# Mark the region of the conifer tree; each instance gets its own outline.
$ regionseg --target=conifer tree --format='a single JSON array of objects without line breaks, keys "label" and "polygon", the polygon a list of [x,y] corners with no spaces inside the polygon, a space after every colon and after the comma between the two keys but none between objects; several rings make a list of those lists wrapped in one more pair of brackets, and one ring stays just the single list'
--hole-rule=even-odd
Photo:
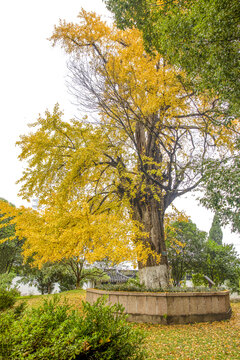
[{"label": "conifer tree", "polygon": [[223,232],[222,232],[221,228],[220,221],[219,217],[217,213],[215,213],[212,223],[209,233],[209,240],[215,241],[218,245],[222,245]]}]

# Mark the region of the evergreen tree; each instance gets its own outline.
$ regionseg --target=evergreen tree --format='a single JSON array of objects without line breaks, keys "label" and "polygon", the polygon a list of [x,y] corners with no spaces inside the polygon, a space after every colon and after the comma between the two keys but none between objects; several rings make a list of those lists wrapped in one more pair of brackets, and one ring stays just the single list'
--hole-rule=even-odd
[{"label": "evergreen tree", "polygon": [[215,242],[219,245],[223,245],[222,244],[223,233],[221,229],[219,217],[217,213],[215,213],[212,223],[209,233],[209,240],[213,240]]}]

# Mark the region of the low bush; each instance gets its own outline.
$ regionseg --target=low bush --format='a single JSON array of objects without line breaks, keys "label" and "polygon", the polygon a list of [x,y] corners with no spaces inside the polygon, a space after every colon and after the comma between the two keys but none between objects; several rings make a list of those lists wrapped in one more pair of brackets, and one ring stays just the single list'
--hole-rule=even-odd
[{"label": "low bush", "polygon": [[31,360],[33,359],[58,360],[73,359],[104,360],[143,359],[143,351],[141,348],[144,336],[142,332],[126,322],[126,316],[121,305],[105,306],[106,299],[99,299],[93,306],[83,301],[83,314],[80,315],[77,311],[72,311],[67,304],[60,305],[56,297],[51,301],[46,301],[42,306],[27,313],[19,319],[13,321],[8,312],[2,314],[0,318],[0,328],[8,329],[8,331],[3,331],[3,335],[0,335],[0,349],[5,352],[4,357],[10,360],[25,359]]},{"label": "low bush", "polygon": [[199,286],[206,286],[208,285],[208,281],[206,280],[202,274],[196,273],[198,274],[192,274],[192,279],[193,285],[198,287]]},{"label": "low bush", "polygon": [[11,343],[12,341],[10,333],[12,329],[14,322],[18,320],[23,314],[23,313],[26,308],[26,303],[22,302],[16,306],[13,307],[15,308],[11,308],[4,312],[0,312],[0,359],[2,360],[6,360],[10,359],[9,353],[10,354]]}]

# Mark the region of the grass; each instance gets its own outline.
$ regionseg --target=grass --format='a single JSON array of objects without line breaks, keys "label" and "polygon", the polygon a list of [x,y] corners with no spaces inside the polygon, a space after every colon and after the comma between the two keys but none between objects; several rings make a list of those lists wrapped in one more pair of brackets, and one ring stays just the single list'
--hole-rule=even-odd
[{"label": "grass", "polygon": [[[85,299],[86,292],[83,290],[73,290],[71,291],[63,292],[59,294],[60,298],[60,303],[64,303],[65,298],[69,305],[70,305],[74,308],[80,310],[81,308],[82,300],[86,300]],[[37,295],[23,296],[19,298],[18,303],[22,301],[26,302],[26,303],[29,308],[36,307],[40,306],[44,301],[46,299],[50,299],[54,297],[56,295],[50,294],[48,295]]]},{"label": "grass", "polygon": [[[140,325],[136,324],[135,326],[145,330],[147,336],[145,343],[148,353],[147,360],[178,360],[182,359],[187,360],[216,360],[220,359],[233,360],[240,360],[240,303],[231,304],[234,313],[231,319],[226,321],[185,325],[173,325],[169,326],[163,325],[154,325],[146,324]],[[81,309],[81,301],[85,299],[85,290],[75,290],[59,294],[63,303],[65,298],[74,308]],[[22,297],[21,300],[26,300],[28,307],[35,307],[40,305],[44,299],[53,297],[53,295]]]}]

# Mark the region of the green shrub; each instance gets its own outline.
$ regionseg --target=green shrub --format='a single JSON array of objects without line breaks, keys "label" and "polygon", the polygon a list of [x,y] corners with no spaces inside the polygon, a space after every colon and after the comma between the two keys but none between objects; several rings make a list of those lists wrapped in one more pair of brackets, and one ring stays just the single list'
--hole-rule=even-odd
[{"label": "green shrub", "polygon": [[58,301],[55,296],[53,301],[46,302],[40,307],[32,310],[14,322],[7,312],[0,319],[0,330],[3,326],[9,330],[0,337],[0,346],[5,352],[8,360],[26,359],[30,360],[34,359],[57,360],[73,359],[104,360],[143,359],[143,352],[141,345],[144,337],[142,332],[126,322],[126,315],[123,314],[123,308],[121,305],[105,306],[105,299],[100,299],[93,305],[83,302],[83,316],[76,311],[71,311],[67,304],[59,305]]},{"label": "green shrub", "polygon": [[0,311],[3,311],[7,309],[12,307],[15,303],[17,299],[17,296],[19,296],[19,292],[15,289],[8,290],[1,288],[0,289]]},{"label": "green shrub", "polygon": [[4,359],[5,360],[10,359],[10,352],[11,344],[10,333],[14,322],[21,317],[26,307],[26,303],[22,302],[21,303],[13,308],[9,309],[7,310],[9,311],[1,312],[0,315],[0,360]]}]

